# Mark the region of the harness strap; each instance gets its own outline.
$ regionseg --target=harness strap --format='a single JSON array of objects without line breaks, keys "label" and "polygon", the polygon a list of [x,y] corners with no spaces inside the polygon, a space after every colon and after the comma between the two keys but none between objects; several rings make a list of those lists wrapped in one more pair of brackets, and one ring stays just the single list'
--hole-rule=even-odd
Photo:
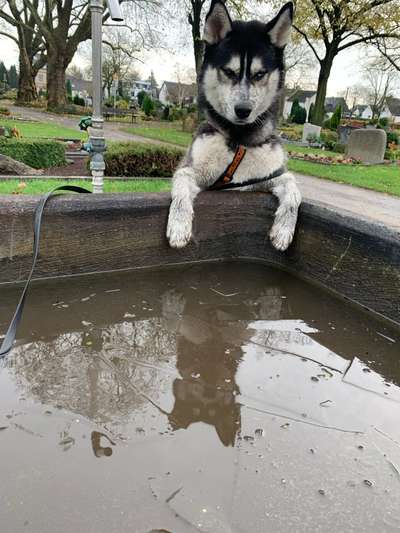
[{"label": "harness strap", "polygon": [[239,188],[260,183],[265,182],[278,177],[283,174],[287,171],[286,167],[282,166],[270,174],[266,176],[259,178],[254,178],[241,182],[236,183],[232,182],[224,183],[219,184],[219,180],[210,187],[209,186],[209,190],[222,190],[235,188]]},{"label": "harness strap", "polygon": [[46,194],[40,201],[35,209],[34,218],[34,232],[33,255],[33,259],[32,266],[13,317],[2,343],[0,347],[0,360],[6,356],[8,352],[12,349],[16,335],[18,326],[20,322],[22,315],[29,286],[36,264],[39,252],[41,223],[44,207],[51,196],[57,191],[68,191],[80,193],[88,193],[92,192],[80,187],[71,185],[64,185],[55,188]]},{"label": "harness strap", "polygon": [[234,157],[231,163],[227,167],[217,180],[210,188],[219,188],[230,183],[231,182],[236,171],[243,159],[246,153],[246,150],[243,145],[239,145],[236,150]]}]

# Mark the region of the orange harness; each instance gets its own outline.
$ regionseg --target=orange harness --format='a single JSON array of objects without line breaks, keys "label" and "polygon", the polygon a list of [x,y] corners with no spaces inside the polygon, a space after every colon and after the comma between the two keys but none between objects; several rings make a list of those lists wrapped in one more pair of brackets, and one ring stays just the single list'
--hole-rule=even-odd
[{"label": "orange harness", "polygon": [[255,178],[239,183],[232,183],[235,172],[244,158],[246,153],[246,149],[243,145],[239,145],[236,150],[233,160],[227,167],[214,184],[209,187],[209,190],[217,190],[233,188],[238,188],[259,183],[270,180],[283,174],[286,172],[286,168],[283,166],[267,176],[260,178]]}]

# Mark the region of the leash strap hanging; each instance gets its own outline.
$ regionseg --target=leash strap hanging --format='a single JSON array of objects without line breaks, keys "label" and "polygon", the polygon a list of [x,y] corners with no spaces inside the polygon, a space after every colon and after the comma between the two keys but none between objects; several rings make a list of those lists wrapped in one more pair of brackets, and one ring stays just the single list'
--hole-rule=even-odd
[{"label": "leash strap hanging", "polygon": [[64,185],[55,188],[46,194],[40,201],[35,210],[34,217],[34,231],[33,254],[33,259],[32,266],[13,317],[7,331],[0,348],[0,359],[4,358],[11,350],[15,340],[17,329],[21,319],[30,282],[31,281],[36,264],[39,252],[41,223],[44,209],[49,199],[53,196],[55,192],[62,191],[67,191],[79,193],[90,193],[92,192],[80,187],[71,185]]}]

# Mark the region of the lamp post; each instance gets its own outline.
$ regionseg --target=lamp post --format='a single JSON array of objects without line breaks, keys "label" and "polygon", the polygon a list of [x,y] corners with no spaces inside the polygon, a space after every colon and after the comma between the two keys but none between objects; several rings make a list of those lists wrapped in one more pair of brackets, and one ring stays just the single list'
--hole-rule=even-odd
[{"label": "lamp post", "polygon": [[[90,0],[91,22],[92,46],[92,72],[93,70],[92,83],[93,103],[92,126],[88,128],[92,154],[90,165],[92,175],[93,193],[103,193],[105,163],[103,154],[106,149],[103,126],[104,122],[102,112],[102,29],[103,7],[103,0]],[[107,0],[108,7],[111,18],[115,21],[123,21],[118,0]]]}]

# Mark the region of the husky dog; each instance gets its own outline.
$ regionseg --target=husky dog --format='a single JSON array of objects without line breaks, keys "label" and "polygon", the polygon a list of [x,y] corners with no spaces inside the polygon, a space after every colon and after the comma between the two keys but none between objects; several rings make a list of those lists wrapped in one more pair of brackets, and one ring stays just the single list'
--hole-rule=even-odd
[{"label": "husky dog", "polygon": [[[246,153],[233,178],[232,184],[248,183],[241,190],[271,191],[278,199],[279,203],[270,235],[273,246],[282,251],[287,249],[293,239],[301,197],[294,176],[285,170],[285,153],[275,132],[280,96],[284,81],[284,49],[290,37],[293,14],[293,3],[287,3],[273,20],[266,24],[256,21],[232,21],[223,0],[213,0],[205,22],[204,34],[205,48],[204,59],[199,81],[199,103],[205,114],[206,122],[201,125],[187,153],[173,177],[172,196],[167,229],[167,237],[171,246],[177,248],[184,247],[190,240],[192,235],[193,203],[198,193],[214,184],[234,158],[236,148],[241,145],[246,148]],[[258,182],[261,177],[269,177],[264,182]]]}]

